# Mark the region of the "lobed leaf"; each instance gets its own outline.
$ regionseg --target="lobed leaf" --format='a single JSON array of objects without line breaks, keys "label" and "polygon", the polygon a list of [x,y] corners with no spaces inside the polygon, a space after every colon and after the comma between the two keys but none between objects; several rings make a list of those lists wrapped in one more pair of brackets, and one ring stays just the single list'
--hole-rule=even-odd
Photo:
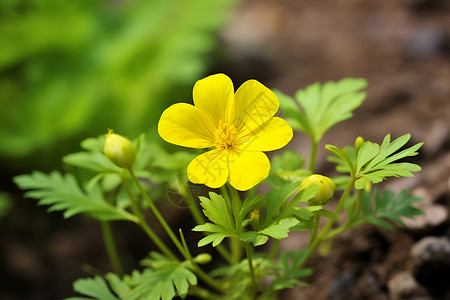
[{"label": "lobed leaf", "polygon": [[35,171],[30,175],[21,175],[14,177],[14,181],[20,189],[31,190],[25,193],[25,196],[39,200],[37,205],[50,205],[48,211],[64,211],[63,215],[66,219],[77,214],[86,213],[97,219],[106,221],[117,220],[127,220],[137,222],[136,217],[123,209],[115,207],[104,199],[102,192],[97,187],[83,191],[78,184],[74,176],[70,174],[63,175],[57,171],[54,171],[48,175],[40,172]]}]

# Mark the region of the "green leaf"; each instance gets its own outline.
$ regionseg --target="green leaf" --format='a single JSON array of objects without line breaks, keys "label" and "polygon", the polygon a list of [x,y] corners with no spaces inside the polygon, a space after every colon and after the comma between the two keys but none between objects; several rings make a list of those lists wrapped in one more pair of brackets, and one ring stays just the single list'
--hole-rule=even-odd
[{"label": "green leaf", "polygon": [[39,200],[37,205],[50,205],[48,211],[64,211],[63,216],[67,218],[80,213],[86,213],[99,220],[127,220],[137,222],[136,217],[125,210],[115,207],[105,200],[101,191],[97,188],[86,190],[81,189],[73,175],[69,174],[63,175],[56,171],[54,171],[48,175],[40,172],[34,172],[30,175],[22,175],[14,177],[14,181],[20,189],[31,190],[25,193],[25,196]]},{"label": "green leaf", "polygon": [[275,278],[272,282],[266,289],[266,291],[273,291],[280,290],[288,288],[292,288],[296,285],[303,286],[307,286],[307,284],[297,279],[300,278],[310,276],[312,273],[311,269],[302,269],[300,268],[308,257],[308,252],[305,248],[298,251],[282,252],[278,261],[273,270]]},{"label": "green leaf", "polygon": [[342,149],[332,145],[326,145],[325,148],[333,153],[337,156],[328,159],[337,164],[337,170],[343,172],[350,172],[350,174],[355,180],[355,188],[362,189],[370,186],[370,183],[378,183],[391,176],[397,177],[401,176],[406,177],[413,177],[412,172],[416,172],[421,170],[420,166],[415,164],[397,161],[406,157],[418,155],[417,151],[424,143],[419,143],[397,153],[394,153],[407,143],[410,138],[408,133],[391,142],[389,133],[384,139],[381,145],[368,141],[364,142],[357,154],[354,147],[347,146],[346,148]]},{"label": "green leaf", "polygon": [[[421,147],[423,143],[419,143],[402,151],[394,153],[410,140],[410,135],[406,134],[393,141],[391,144],[390,139],[390,135],[386,135],[378,151],[378,145],[370,142],[365,142],[357,154],[357,160],[358,164],[357,169],[356,176],[370,181],[373,183],[379,183],[387,177],[394,176],[413,177],[412,172],[416,172],[421,170],[419,165],[408,163],[393,163],[396,161],[406,157],[418,155],[417,150]],[[366,184],[363,179],[358,179],[355,183],[355,187],[360,189],[364,187]]]},{"label": "green leaf", "polygon": [[206,245],[210,243],[215,247],[221,243],[224,238],[229,237],[238,237],[237,233],[233,229],[229,229],[224,227],[220,225],[209,223],[204,223],[206,224],[198,225],[191,230],[196,231],[201,231],[211,233],[211,234],[201,239],[198,243],[198,247],[201,247]]},{"label": "green leaf", "polygon": [[225,200],[222,196],[212,192],[209,193],[210,199],[204,197],[200,197],[201,206],[203,207],[203,211],[205,215],[210,221],[214,223],[222,226],[227,229],[233,230],[234,228],[232,222],[233,219],[228,210]]},{"label": "green leaf", "polygon": [[270,192],[266,196],[266,204],[267,212],[265,220],[263,224],[263,228],[269,226],[272,222],[273,217],[277,214],[279,210],[286,201],[297,191],[299,187],[299,183],[291,183],[291,184],[281,187]]},{"label": "green leaf", "polygon": [[280,220],[276,223],[269,226],[258,232],[261,234],[267,235],[271,237],[276,239],[280,239],[288,237],[288,233],[290,230],[290,228],[298,224],[300,222],[295,218],[288,218]]},{"label": "green leaf", "polygon": [[178,295],[182,298],[186,297],[189,287],[197,285],[197,278],[194,273],[190,270],[190,264],[188,261],[180,262],[171,260],[159,255],[155,256],[152,252],[153,259],[143,261],[144,266],[146,264],[153,266],[152,270],[148,268],[140,272],[134,271],[130,280],[131,290],[124,295],[123,300],[154,299],[159,300],[157,299],[169,300]]},{"label": "green leaf", "polygon": [[200,247],[204,246],[210,243],[215,247],[221,243],[225,237],[238,236],[232,222],[234,219],[228,210],[225,200],[221,195],[212,192],[208,194],[211,199],[204,197],[200,197],[200,203],[203,208],[203,212],[208,219],[213,223],[207,223],[195,226],[192,230],[195,231],[201,231],[211,233],[199,241],[197,246]]},{"label": "green leaf", "polygon": [[287,149],[281,154],[277,154],[272,157],[271,162],[271,166],[270,170],[269,175],[266,180],[269,183],[274,187],[281,187],[281,186],[292,182],[296,182],[298,183],[311,174],[310,170],[303,169],[304,163],[305,162],[304,158],[292,149]]},{"label": "green leaf", "polygon": [[257,232],[251,231],[248,232],[246,232],[241,235],[241,239],[246,242],[252,243],[255,246],[259,246],[264,244],[268,241],[269,237],[265,235]]},{"label": "green leaf", "polygon": [[410,196],[406,190],[401,191],[397,196],[392,191],[388,190],[381,194],[378,190],[374,190],[372,198],[370,193],[365,192],[362,204],[361,214],[356,218],[350,222],[351,226],[355,226],[360,224],[371,223],[393,230],[393,226],[389,223],[384,220],[386,220],[406,226],[405,225],[401,218],[409,218],[413,219],[415,216],[425,214],[420,210],[412,205],[422,199],[420,197]]},{"label": "green leaf", "polygon": [[104,279],[99,276],[95,276],[97,277],[84,279],[79,279],[73,283],[74,292],[75,291],[79,293],[90,297],[91,298],[78,297],[74,298],[74,297],[64,299],[67,300],[85,299],[108,300],[118,300],[122,299],[116,296],[110,289]]},{"label": "green leaf", "polygon": [[292,98],[276,91],[280,101],[280,107],[282,111],[288,118],[288,122],[297,130],[301,130],[307,132],[316,143],[318,143],[326,131],[338,123],[351,117],[353,110],[360,106],[366,97],[366,93],[359,91],[366,87],[367,83],[365,79],[351,78],[347,78],[336,82],[330,81],[323,84],[317,83],[308,86],[304,89],[296,91],[295,98],[300,107],[296,107],[293,102]]}]

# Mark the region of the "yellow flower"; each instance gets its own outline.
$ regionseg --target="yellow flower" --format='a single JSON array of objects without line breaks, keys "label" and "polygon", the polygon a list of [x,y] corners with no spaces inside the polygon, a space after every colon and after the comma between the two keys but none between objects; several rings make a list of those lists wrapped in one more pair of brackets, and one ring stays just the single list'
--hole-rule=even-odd
[{"label": "yellow flower", "polygon": [[188,177],[191,182],[199,184],[204,184],[212,188],[219,188],[228,181],[236,190],[248,190],[266,178],[270,168],[270,163],[263,151],[272,151],[283,147],[292,139],[293,133],[292,128],[282,119],[274,116],[278,109],[279,102],[275,94],[256,80],[247,80],[234,94],[234,88],[231,79],[223,74],[216,74],[197,81],[193,90],[194,105],[183,103],[178,103],[171,106],[164,111],[158,125],[159,134],[165,141],[181,146],[199,149],[210,149],[197,157],[188,165]]}]

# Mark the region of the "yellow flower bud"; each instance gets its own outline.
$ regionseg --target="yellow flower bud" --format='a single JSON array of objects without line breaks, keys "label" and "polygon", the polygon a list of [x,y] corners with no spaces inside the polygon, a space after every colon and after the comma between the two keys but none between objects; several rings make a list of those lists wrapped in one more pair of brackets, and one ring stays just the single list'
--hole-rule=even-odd
[{"label": "yellow flower bud", "polygon": [[365,141],[364,140],[361,136],[358,136],[356,140],[355,141],[355,148],[356,152],[358,152],[362,145],[363,145]]},{"label": "yellow flower bud", "polygon": [[260,215],[260,211],[256,209],[253,209],[253,211],[251,211],[250,216],[250,220],[252,221],[254,220],[259,221]]},{"label": "yellow flower bud", "polygon": [[115,164],[120,167],[129,169],[133,165],[136,155],[134,147],[130,141],[120,135],[116,134],[110,129],[106,135],[104,150],[106,156]]},{"label": "yellow flower bud", "polygon": [[320,187],[317,193],[314,198],[310,199],[308,202],[309,205],[326,205],[331,199],[334,193],[335,189],[335,183],[330,178],[320,175],[315,174],[308,177],[301,183],[300,187],[300,191],[314,185],[319,185]]},{"label": "yellow flower bud", "polygon": [[212,259],[212,256],[210,254],[206,253],[202,253],[198,255],[192,260],[196,263],[203,264],[209,263]]}]

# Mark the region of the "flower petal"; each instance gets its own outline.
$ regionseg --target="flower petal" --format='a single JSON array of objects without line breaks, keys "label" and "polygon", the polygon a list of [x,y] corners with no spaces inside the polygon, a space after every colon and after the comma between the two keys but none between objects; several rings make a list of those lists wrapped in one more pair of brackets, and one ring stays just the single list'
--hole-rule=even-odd
[{"label": "flower petal", "polygon": [[259,82],[255,80],[248,80],[242,84],[236,92],[235,99],[235,126],[244,136],[256,130],[277,112],[279,105],[279,101],[275,94],[269,89]]},{"label": "flower petal", "polygon": [[186,103],[178,103],[171,106],[164,111],[158,123],[158,131],[160,136],[167,142],[181,146],[200,149],[210,147],[214,144],[214,133],[217,129],[207,115],[194,106]]},{"label": "flower petal", "polygon": [[293,131],[286,121],[280,118],[276,117],[272,117],[271,119],[261,126],[260,130],[254,135],[250,135],[246,138],[242,138],[242,142],[238,146],[240,150],[251,151],[271,151],[279,149],[283,147],[290,142],[293,136]]},{"label": "flower petal", "polygon": [[219,188],[226,183],[229,171],[228,168],[228,152],[215,149],[198,156],[192,160],[187,169],[188,179],[193,183],[200,184],[204,184],[209,187],[214,188]]},{"label": "flower petal", "polygon": [[270,169],[270,163],[268,157],[262,152],[254,152],[244,151],[240,153],[235,153],[229,157],[229,178],[228,180],[233,187],[241,191],[249,190],[267,177]]},{"label": "flower petal", "polygon": [[194,105],[200,109],[211,118],[216,126],[221,119],[223,122],[228,123],[232,120],[234,113],[234,107],[232,107],[234,103],[234,89],[233,84],[230,78],[224,74],[216,74],[207,77],[196,82],[193,89],[193,97]]}]

